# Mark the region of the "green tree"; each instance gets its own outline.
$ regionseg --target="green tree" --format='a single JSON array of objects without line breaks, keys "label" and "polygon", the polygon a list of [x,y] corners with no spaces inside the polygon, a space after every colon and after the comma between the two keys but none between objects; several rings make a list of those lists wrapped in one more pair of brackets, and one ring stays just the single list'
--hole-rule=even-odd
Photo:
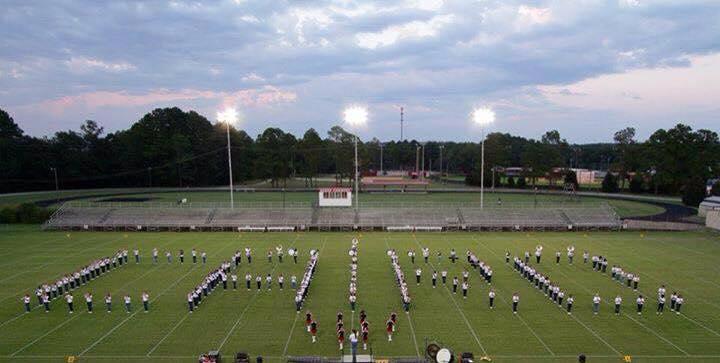
[{"label": "green tree", "polygon": [[23,136],[23,132],[21,128],[17,125],[12,117],[4,110],[0,109],[0,139],[4,139],[19,138]]},{"label": "green tree", "polygon": [[523,189],[527,186],[527,184],[526,180],[524,176],[520,176],[518,179],[517,184],[516,184],[518,188]]},{"label": "green tree", "polygon": [[619,190],[617,179],[612,173],[608,171],[603,179],[601,188],[602,192],[609,193],[617,193]]},{"label": "green tree", "polygon": [[619,157],[618,165],[621,188],[624,189],[627,176],[629,171],[635,171],[635,166],[636,160],[634,160],[636,155],[633,152],[636,143],[635,138],[635,128],[631,127],[616,131],[613,137]]},{"label": "green tree", "polygon": [[299,143],[301,163],[301,174],[306,178],[306,186],[315,187],[314,178],[318,175],[320,168],[321,156],[324,150],[323,141],[317,132],[312,128],[306,131]]},{"label": "green tree", "polygon": [[643,178],[638,173],[631,178],[629,185],[629,189],[631,193],[636,193],[638,194],[643,192]]},{"label": "green tree", "polygon": [[567,170],[564,177],[564,183],[567,185],[572,185],[574,189],[574,190],[578,190],[579,184],[578,185],[577,174],[572,170]]},{"label": "green tree", "polygon": [[507,179],[507,187],[511,188],[515,188],[516,187],[515,178],[512,176],[508,176]]},{"label": "green tree", "polygon": [[703,179],[696,177],[694,177],[689,179],[683,187],[682,201],[685,205],[694,207],[698,207],[699,205],[704,199],[706,195],[706,188],[705,183]]},{"label": "green tree", "polygon": [[262,134],[258,136],[256,142],[259,155],[256,172],[261,177],[270,179],[273,187],[279,187],[282,180],[284,187],[292,171],[291,166],[297,141],[293,135],[286,133],[278,128],[267,128]]},{"label": "green tree", "polygon": [[341,185],[345,177],[350,181],[353,177],[354,173],[354,134],[349,133],[339,126],[333,126],[328,132],[328,140],[334,144],[333,159],[335,166],[336,179]]},{"label": "green tree", "polygon": [[712,185],[711,190],[711,195],[714,196],[720,196],[720,181],[717,181]]}]

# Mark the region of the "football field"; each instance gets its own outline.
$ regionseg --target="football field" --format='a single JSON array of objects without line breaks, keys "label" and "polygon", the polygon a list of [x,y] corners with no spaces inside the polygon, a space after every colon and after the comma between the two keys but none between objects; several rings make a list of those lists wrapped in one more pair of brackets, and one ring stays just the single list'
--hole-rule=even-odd
[{"label": "football field", "polygon": [[[423,356],[426,343],[435,342],[456,352],[473,352],[476,358],[487,355],[495,362],[574,362],[579,352],[589,356],[589,362],[720,362],[720,235],[709,232],[662,233],[658,232],[498,233],[222,233],[39,232],[37,227],[10,227],[0,230],[0,361],[59,362],[106,362],[139,361],[192,362],[203,352],[218,349],[228,359],[241,350],[277,363],[289,356],[340,356],[335,331],[336,313],[344,312],[346,329],[358,327],[358,312],[350,312],[348,294],[351,238],[359,237],[358,309],[366,310],[370,324],[369,350],[376,358]],[[52,300],[48,314],[36,300],[34,289],[103,256],[112,256],[119,249],[130,250],[130,262],[74,290],[75,313],[70,315],[64,299]],[[505,252],[520,256],[540,244],[544,246],[543,261],[533,265],[576,298],[572,316],[547,298],[505,263]],[[209,272],[243,248],[253,248],[252,264],[243,257],[237,272],[239,289],[217,287],[192,315],[188,310],[186,294]],[[610,273],[598,273],[582,261],[583,251],[608,257],[609,266],[617,264],[641,277],[638,293],[611,280]],[[320,249],[318,265],[302,313],[295,314],[294,292],[289,286],[290,275],[301,278],[311,249]],[[408,315],[403,312],[399,291],[386,250],[397,249],[413,301]],[[686,298],[681,314],[656,314],[657,289],[662,284]],[[245,289],[245,274],[286,276],[285,288],[280,290],[275,281],[271,289]],[[492,286],[485,283],[464,259],[467,249],[493,268]],[[279,245],[300,249],[297,265],[287,254],[281,264],[275,256],[269,263],[265,253]],[[451,280],[467,268],[470,272],[468,297],[452,293]],[[318,324],[318,342],[313,344],[305,326],[305,310],[311,311]],[[388,342],[384,325],[391,312],[398,312],[398,325],[392,342]],[[429,278],[433,270],[448,270],[448,284],[433,288]],[[208,263],[191,263],[190,249],[207,252]],[[635,313],[635,300],[640,293],[648,297],[642,316]],[[614,315],[612,301],[618,293],[624,298],[622,314]],[[94,294],[94,314],[88,314],[83,296],[86,291]],[[598,316],[592,314],[592,297],[597,291],[603,299]],[[150,294],[150,311],[144,314],[139,296],[143,290]],[[575,264],[569,265],[564,253],[568,245],[576,246]],[[520,295],[519,314],[511,313],[511,297],[516,292]],[[488,309],[488,292],[491,286],[497,293],[495,310]],[[132,295],[132,312],[126,312],[121,299],[124,294]],[[25,314],[21,296],[30,293],[32,311]],[[113,311],[107,314],[103,298],[109,292],[113,297]],[[424,246],[432,252],[427,265],[419,252]],[[160,263],[152,264],[151,249],[160,250]],[[454,264],[447,258],[453,247],[461,258]],[[414,266],[406,254],[411,248],[418,252]],[[422,283],[415,284],[416,267],[422,268]],[[180,249],[185,249],[185,262],[181,265],[176,257]],[[135,264],[132,252],[138,247],[142,263]],[[555,251],[563,252],[559,265],[554,262]],[[173,263],[165,260],[164,251],[172,251]]]}]

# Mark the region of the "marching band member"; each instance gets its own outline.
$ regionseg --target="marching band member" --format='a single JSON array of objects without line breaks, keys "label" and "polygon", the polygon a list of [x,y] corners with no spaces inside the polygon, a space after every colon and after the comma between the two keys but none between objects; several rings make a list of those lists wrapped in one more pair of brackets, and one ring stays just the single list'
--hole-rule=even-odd
[{"label": "marching band member", "polygon": [[141,295],[141,299],[143,304],[144,312],[145,313],[147,313],[149,310],[149,294],[145,291],[143,291]]},{"label": "marching band member", "polygon": [[637,311],[638,315],[640,315],[642,314],[642,310],[645,302],[645,300],[642,295],[639,295],[637,299],[636,298],[637,307]]},{"label": "marching band member", "polygon": [[593,314],[596,315],[599,313],[601,298],[597,292],[593,297]]}]

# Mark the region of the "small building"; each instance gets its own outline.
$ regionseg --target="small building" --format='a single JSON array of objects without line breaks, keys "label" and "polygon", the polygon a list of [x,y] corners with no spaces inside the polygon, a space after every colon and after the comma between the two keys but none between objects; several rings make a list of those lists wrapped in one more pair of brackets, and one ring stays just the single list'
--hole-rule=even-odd
[{"label": "small building", "polygon": [[331,187],[329,188],[319,188],[318,195],[318,205],[321,207],[352,207],[352,189],[345,187]]},{"label": "small building", "polygon": [[590,184],[594,183],[597,178],[596,174],[597,172],[593,170],[572,168],[574,169],[570,169],[575,172],[577,177],[578,184]]},{"label": "small building", "polygon": [[720,196],[711,196],[704,199],[700,204],[698,210],[698,215],[702,217],[706,216],[709,211],[715,210],[720,211]]}]

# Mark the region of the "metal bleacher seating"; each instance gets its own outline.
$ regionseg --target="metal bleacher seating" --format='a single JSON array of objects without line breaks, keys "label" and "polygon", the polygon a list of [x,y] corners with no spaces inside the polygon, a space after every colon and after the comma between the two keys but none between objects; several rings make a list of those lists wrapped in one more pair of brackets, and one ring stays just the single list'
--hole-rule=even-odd
[{"label": "metal bleacher seating", "polygon": [[383,205],[362,204],[358,211],[349,207],[321,208],[311,204],[281,205],[251,205],[235,206],[202,204],[186,205],[151,203],[78,203],[68,202],[61,206],[42,227],[46,229],[155,230],[236,230],[259,231],[300,230],[412,230],[422,231],[449,230],[529,230],[616,229],[622,225],[620,219],[609,206],[601,204],[570,203],[554,205],[493,205],[482,208],[474,204]]}]

